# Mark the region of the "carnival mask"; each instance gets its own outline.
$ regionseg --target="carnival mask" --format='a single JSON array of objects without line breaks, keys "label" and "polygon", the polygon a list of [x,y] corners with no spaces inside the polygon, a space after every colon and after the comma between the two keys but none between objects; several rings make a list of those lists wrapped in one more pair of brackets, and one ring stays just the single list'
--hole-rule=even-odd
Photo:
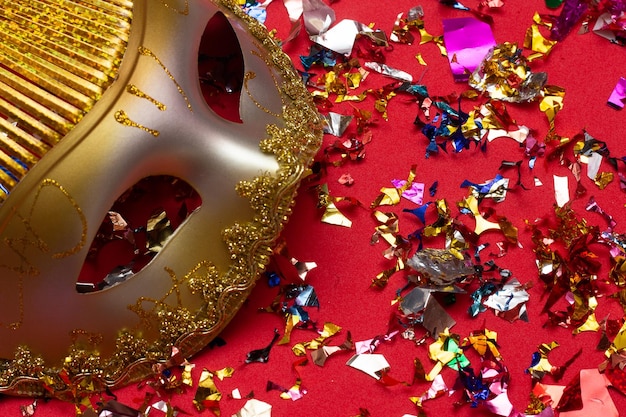
[{"label": "carnival mask", "polygon": [[[245,15],[235,3],[225,0],[113,0],[55,1],[13,0],[0,9],[0,195],[0,359],[0,393],[68,397],[71,382],[87,378],[99,389],[119,386],[151,374],[155,364],[172,365],[200,350],[220,332],[240,307],[272,254],[271,247],[289,214],[296,189],[321,141],[321,124],[310,97],[288,59],[262,25]],[[107,252],[126,252],[127,256],[112,261]]]}]

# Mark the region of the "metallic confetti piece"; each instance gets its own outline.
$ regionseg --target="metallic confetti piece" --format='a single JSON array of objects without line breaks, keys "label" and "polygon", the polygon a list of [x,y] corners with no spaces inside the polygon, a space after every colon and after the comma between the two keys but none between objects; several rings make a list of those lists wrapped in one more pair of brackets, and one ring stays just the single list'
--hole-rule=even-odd
[{"label": "metallic confetti piece", "polygon": [[415,314],[424,310],[430,298],[431,292],[430,290],[418,287],[416,287],[403,297],[400,306],[404,314]]},{"label": "metallic confetti piece", "polygon": [[33,417],[35,413],[37,406],[37,399],[36,399],[30,404],[24,405],[20,405],[20,410],[22,417]]},{"label": "metallic confetti piece", "polygon": [[375,62],[364,62],[363,65],[367,68],[377,72],[383,75],[388,76],[397,80],[412,83],[413,79],[412,75],[408,73],[395,68],[389,67],[388,65]]},{"label": "metallic confetti piece", "polygon": [[100,407],[98,417],[138,417],[144,415],[140,411],[124,404],[115,400],[110,400]]},{"label": "metallic confetti piece", "polygon": [[183,364],[183,370],[181,374],[181,379],[183,384],[189,386],[189,387],[193,386],[192,371],[195,367],[195,364],[190,363],[185,360]]},{"label": "metallic confetti piece", "polygon": [[538,24],[533,24],[527,29],[523,45],[525,48],[537,53],[529,57],[529,61],[532,61],[534,57],[546,57],[550,53],[552,49],[557,43],[557,41],[547,39],[543,36],[539,30]]},{"label": "metallic confetti piece", "polygon": [[496,44],[490,25],[473,18],[443,19],[443,28],[444,32],[443,37],[451,69],[456,82],[463,82],[468,80],[470,74],[476,70],[480,65],[483,59]]},{"label": "metallic confetti piece", "polygon": [[510,131],[503,129],[491,129],[485,130],[485,134],[488,141],[491,142],[496,139],[505,137],[510,138],[516,141],[521,144],[525,141],[530,133],[530,129],[525,126],[519,126],[518,130],[510,130]]},{"label": "metallic confetti piece", "polygon": [[341,331],[341,327],[329,322],[324,324],[323,329],[319,332],[319,336],[312,340],[308,342],[298,343],[292,347],[292,351],[298,356],[303,356],[306,354],[306,350],[316,350],[320,348],[325,342],[329,338],[333,336],[340,331]]},{"label": "metallic confetti piece", "polygon": [[324,133],[331,134],[338,137],[341,137],[352,121],[354,117],[351,115],[347,116],[332,112],[331,112],[324,116],[325,122],[326,122],[323,129]]},{"label": "metallic confetti piece", "polygon": [[[619,417],[619,412],[616,407],[607,388],[609,384],[608,383],[605,376],[599,373],[598,369],[582,369],[578,375],[580,387],[579,397],[582,408],[578,410],[562,410],[561,405],[562,397],[557,408],[560,417],[579,417],[594,416],[615,417]],[[564,392],[566,395],[567,387]]]},{"label": "metallic confetti piece", "polygon": [[208,409],[219,415],[219,402],[222,396],[220,392],[217,388],[213,379],[214,374],[205,368],[201,374],[193,401],[194,405],[199,412]]},{"label": "metallic confetti piece", "polygon": [[271,413],[272,407],[270,404],[264,402],[253,398],[248,400],[241,410],[236,413],[231,417],[271,417]]},{"label": "metallic confetti piece", "polygon": [[335,21],[335,11],[321,0],[303,0],[303,13],[302,15],[305,28],[308,34],[312,36],[319,35],[327,30]]},{"label": "metallic confetti piece", "polygon": [[427,278],[429,282],[436,286],[444,286],[452,285],[476,273],[470,258],[460,258],[448,250],[426,248],[416,252],[411,258],[407,260],[407,265]]},{"label": "metallic confetti piece", "polygon": [[440,3],[458,10],[469,11],[470,9],[459,2],[455,0],[439,0]]},{"label": "metallic confetti piece", "polygon": [[608,99],[607,104],[609,105],[617,110],[623,109],[626,98],[626,78],[620,77]]},{"label": "metallic confetti piece", "polygon": [[481,0],[479,6],[479,8],[484,7],[491,8],[489,9],[499,8],[503,6],[505,1],[501,0]]},{"label": "metallic confetti piece", "polygon": [[246,5],[242,5],[242,10],[247,14],[258,21],[264,25],[267,17],[266,7],[274,0],[266,0],[262,3],[254,2],[250,2]]},{"label": "metallic confetti piece", "polygon": [[338,346],[331,346],[325,345],[311,352],[311,357],[314,363],[319,366],[324,366],[327,359],[331,356],[340,352],[347,352],[355,349],[355,345],[352,340],[351,333],[347,331],[347,336],[345,342]]},{"label": "metallic confetti piece", "polygon": [[485,328],[484,329],[471,332],[469,336],[463,339],[461,346],[472,346],[481,357],[486,357],[488,351],[492,358],[499,360],[502,358],[498,350],[497,337],[497,333]]},{"label": "metallic confetti piece", "polygon": [[325,32],[318,35],[312,35],[310,38],[313,42],[337,53],[347,56],[351,54],[356,36],[363,32],[372,32],[371,28],[364,24],[353,20],[344,19]]},{"label": "metallic confetti piece", "polygon": [[472,195],[470,195],[460,202],[458,203],[459,207],[468,209],[475,219],[475,227],[474,234],[479,235],[486,231],[491,230],[501,230],[501,224],[497,222],[493,222],[488,220],[483,216],[478,208],[479,203],[477,198]]},{"label": "metallic confetti piece", "polygon": [[344,174],[342,174],[338,180],[339,183],[343,185],[350,186],[354,184],[354,178],[348,173]]},{"label": "metallic confetti piece", "polygon": [[553,25],[551,32],[551,39],[558,41],[562,41],[579,21],[587,10],[589,5],[587,2],[578,0],[564,0],[561,12],[557,17]]},{"label": "metallic confetti piece", "polygon": [[[410,186],[403,191],[401,195],[408,200],[418,205],[423,205],[423,200],[425,184],[424,183],[412,182]],[[393,179],[392,184],[398,189],[402,189],[409,184],[407,180],[397,180]]]},{"label": "metallic confetti piece", "polygon": [[611,2],[607,2],[610,9],[610,5],[614,5],[614,10],[610,10],[600,14],[595,23],[592,32],[608,40],[612,43],[622,46],[626,45],[625,33],[626,35],[626,26],[624,14],[625,8],[623,2],[615,1]]},{"label": "metallic confetti piece", "polygon": [[364,353],[360,354],[357,354],[350,358],[346,364],[351,367],[359,370],[365,373],[375,379],[380,380],[382,371],[387,371],[390,369],[390,365],[382,354]]},{"label": "metallic confetti piece", "polygon": [[435,298],[431,297],[427,302],[423,315],[422,326],[432,335],[436,335],[444,329],[451,329],[457,322],[452,318]]},{"label": "metallic confetti piece", "polygon": [[303,12],[303,0],[283,0],[284,5],[287,10],[289,18],[291,22],[296,22],[301,16]]},{"label": "metallic confetti piece", "polygon": [[553,175],[554,186],[555,194],[555,199],[558,207],[562,207],[570,201],[569,190],[569,186],[568,177]]},{"label": "metallic confetti piece", "polygon": [[549,130],[546,141],[560,140],[560,136],[556,135],[555,130],[555,119],[558,112],[563,108],[563,104],[565,92],[563,88],[556,86],[549,86],[547,85],[543,87],[542,92],[543,97],[539,104],[540,110],[545,113],[549,124]]},{"label": "metallic confetti piece", "polygon": [[418,397],[411,397],[410,399],[416,406],[421,407],[424,401],[434,399],[442,396],[449,392],[449,389],[446,384],[441,375],[434,376],[434,378],[428,390]]},{"label": "metallic confetti piece", "polygon": [[227,367],[222,369],[215,371],[214,375],[220,380],[222,380],[225,378],[231,378],[234,372],[234,368],[231,367]]},{"label": "metallic confetti piece", "polygon": [[480,200],[487,198],[493,199],[497,203],[504,201],[508,189],[509,179],[505,178],[498,174],[495,178],[484,183],[474,183],[468,180],[464,180],[460,187],[463,188],[470,188],[473,196]]},{"label": "metallic confetti piece", "polygon": [[529,299],[530,295],[516,278],[514,278],[505,283],[501,288],[496,291],[485,300],[484,305],[500,312],[505,312],[513,309],[519,305],[526,303]]},{"label": "metallic confetti piece", "polygon": [[244,363],[250,363],[255,362],[266,363],[269,361],[269,357],[270,351],[273,346],[278,340],[280,336],[277,329],[275,329],[273,338],[269,345],[263,348],[251,351],[252,352],[247,353],[247,357]]},{"label": "metallic confetti piece", "polygon": [[162,249],[166,241],[170,238],[174,231],[174,229],[171,225],[170,221],[165,210],[158,210],[148,219],[146,227],[146,248],[151,252],[160,252]]},{"label": "metallic confetti piece", "polygon": [[426,376],[426,381],[433,381],[436,376],[439,375],[443,368],[443,366],[447,366],[455,370],[468,367],[470,363],[463,353],[462,349],[460,349],[456,340],[458,340],[458,336],[450,334],[448,329],[446,329],[438,335],[438,339],[429,346],[429,357],[436,362],[433,368]]},{"label": "metallic confetti piece", "polygon": [[327,184],[323,184],[317,187],[319,201],[318,206],[320,208],[324,208],[324,212],[321,221],[325,223],[346,227],[351,227],[352,223],[346,216],[342,214],[336,206],[334,202],[344,201],[348,201],[353,205],[359,205],[358,201],[347,197],[330,197]]},{"label": "metallic confetti piece", "polygon": [[543,72],[533,73],[530,69],[527,59],[521,54],[522,50],[514,44],[506,42],[495,46],[484,56],[482,61],[469,78],[469,85],[479,91],[486,92],[492,99],[513,102],[527,102],[532,101],[541,96],[543,87],[547,80],[547,74]]},{"label": "metallic confetti piece", "polygon": [[545,0],[546,6],[549,8],[555,9],[559,7],[563,2],[563,0]]},{"label": "metallic confetti piece", "polygon": [[370,208],[375,208],[382,205],[395,205],[399,203],[402,196],[406,197],[405,193],[409,190],[409,196],[419,192],[412,189],[413,185],[413,180],[415,179],[417,166],[413,165],[411,168],[406,181],[400,180],[392,180],[393,188],[384,187],[381,189],[381,193],[370,206]]}]

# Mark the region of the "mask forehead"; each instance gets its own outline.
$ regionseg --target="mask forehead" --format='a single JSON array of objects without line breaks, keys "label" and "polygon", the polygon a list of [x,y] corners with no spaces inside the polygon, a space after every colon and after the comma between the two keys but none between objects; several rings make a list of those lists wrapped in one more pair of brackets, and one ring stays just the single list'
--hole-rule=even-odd
[{"label": "mask forehead", "polygon": [[[40,356],[53,379],[64,364],[81,361],[95,364],[93,372],[104,367],[105,384],[113,387],[141,377],[154,361],[167,361],[174,346],[187,357],[202,348],[228,323],[247,296],[271,251],[271,244],[289,212],[296,187],[321,141],[321,122],[308,95],[288,59],[261,26],[228,2],[194,1],[139,1],[134,2],[126,47],[115,78],[80,121],[20,178],[0,207],[0,276],[4,290],[0,297],[0,357],[10,360],[26,353],[18,347],[26,345],[29,357]],[[166,175],[184,180],[200,195],[202,203],[175,232],[149,264],[123,282],[94,293],[78,294],[75,282],[104,216],[123,192],[145,177]],[[213,112],[203,98],[198,75],[198,50],[207,22],[221,12],[232,26],[243,57],[244,74],[239,106],[240,123],[229,122]],[[16,375],[22,390],[34,395],[42,385],[28,381],[28,375]],[[15,394],[18,388],[4,383],[0,375],[0,392]],[[145,349],[152,351],[150,360],[145,354]]]}]

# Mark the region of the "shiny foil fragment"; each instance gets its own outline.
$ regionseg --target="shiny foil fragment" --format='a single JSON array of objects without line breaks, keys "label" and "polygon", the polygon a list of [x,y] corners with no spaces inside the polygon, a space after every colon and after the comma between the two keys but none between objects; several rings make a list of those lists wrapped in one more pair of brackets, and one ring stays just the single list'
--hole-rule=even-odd
[{"label": "shiny foil fragment", "polygon": [[541,96],[543,87],[547,80],[547,74],[542,72],[536,73],[532,72],[526,59],[522,54],[522,50],[514,44],[506,42],[494,46],[486,55],[478,67],[474,70],[469,78],[469,85],[478,90],[484,92],[492,99],[518,103],[532,101]]}]

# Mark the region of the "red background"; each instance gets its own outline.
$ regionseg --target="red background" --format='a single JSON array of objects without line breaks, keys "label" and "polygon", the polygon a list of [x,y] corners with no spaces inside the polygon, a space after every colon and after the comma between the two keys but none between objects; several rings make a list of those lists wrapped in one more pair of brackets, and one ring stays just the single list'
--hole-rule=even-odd
[{"label": "red background", "polygon": [[[554,202],[552,174],[570,177],[570,196],[574,195],[575,180],[568,169],[540,158],[531,173],[519,144],[509,139],[498,139],[490,144],[486,153],[473,149],[424,157],[427,140],[412,123],[419,112],[416,103],[403,95],[389,101],[387,122],[378,115],[371,142],[366,147],[366,159],[329,169],[323,180],[328,183],[331,195],[355,197],[367,207],[393,179],[405,179],[412,165],[417,164],[417,180],[428,187],[438,180],[439,187],[435,198],[425,195],[425,201],[446,198],[453,214],[471,228],[474,219],[459,214],[455,204],[468,194],[460,185],[465,179],[480,183],[494,178],[502,161],[524,160],[521,179],[529,191],[514,186],[503,203],[484,202],[519,228],[521,248],[510,248],[507,255],[494,261],[501,267],[508,268],[522,283],[534,282],[528,307],[529,322],[508,323],[488,311],[475,318],[468,317],[469,296],[458,296],[457,303],[446,310],[458,322],[451,330],[463,337],[484,326],[497,332],[500,352],[511,373],[509,395],[514,407],[522,412],[527,404],[532,380],[524,372],[539,344],[555,341],[561,345],[548,356],[553,365],[562,365],[581,347],[583,354],[567,369],[560,383],[564,385],[581,369],[596,368],[605,357],[595,348],[601,335],[592,331],[573,336],[571,329],[545,327],[547,316],[540,313],[545,299],[543,284],[539,281],[529,232],[523,222],[552,216]],[[221,336],[227,345],[209,349],[189,360],[196,365],[193,375],[195,385],[203,368],[215,370],[230,366],[236,370],[231,378],[215,382],[224,396],[220,404],[222,416],[232,416],[247,401],[227,398],[234,387],[272,405],[273,416],[356,416],[362,407],[375,416],[399,416],[418,413],[408,397],[421,395],[430,384],[386,387],[345,364],[352,353],[341,353],[331,357],[323,368],[311,363],[299,369],[306,395],[298,401],[282,400],[277,391],[265,391],[268,380],[290,388],[297,378],[291,366],[297,359],[290,349],[293,344],[316,338],[315,332],[294,329],[290,345],[274,346],[268,363],[245,364],[246,352],[266,346],[276,329],[284,332],[284,319],[257,310],[270,304],[277,292],[262,277],[248,301]],[[396,291],[406,283],[403,272],[393,276],[384,290],[370,288],[372,277],[393,265],[381,255],[387,244],[369,244],[376,223],[369,209],[339,204],[340,209],[354,222],[350,229],[322,223],[316,195],[305,182],[300,189],[292,215],[283,233],[290,255],[301,261],[318,263],[305,280],[316,289],[320,302],[320,310],[308,308],[317,323],[332,322],[344,329],[328,344],[337,345],[344,341],[348,330],[356,342],[385,334]],[[599,140],[606,141],[613,157],[626,156],[623,130],[626,113],[608,107],[606,101],[620,76],[626,76],[626,50],[594,34],[577,35],[577,27],[545,59],[533,62],[533,71],[547,71],[549,84],[565,88],[564,108],[556,117],[556,133],[569,138],[585,129]],[[468,85],[454,82],[448,63],[433,43],[420,45],[416,31],[417,40],[413,45],[394,45],[394,50],[386,53],[388,65],[410,73],[428,87],[431,97],[467,90]],[[507,1],[503,8],[491,11],[496,42],[510,41],[521,45],[535,12],[553,14],[542,0]],[[390,33],[397,15],[420,3],[410,1],[379,2],[342,0],[332,4],[338,19],[353,19]],[[607,225],[598,214],[585,212],[585,204],[592,195],[602,208],[617,220],[616,232],[625,233],[624,195],[616,179],[602,191],[587,178],[583,169],[583,181],[588,193],[571,204],[578,215],[603,228]],[[398,337],[376,349],[391,363],[390,376],[409,382],[413,374],[413,359],[419,357],[428,372],[433,365],[424,348]],[[507,106],[517,123],[531,128],[536,138],[543,141],[549,126],[537,103]],[[433,0],[426,0],[422,3],[426,31],[441,36],[443,19],[470,16],[465,12],[446,7]],[[426,415],[492,416],[483,408],[453,407],[459,393],[452,398],[444,397],[425,402]],[[266,25],[282,39],[287,37],[290,25],[283,3],[277,0],[268,7]],[[416,207],[405,200],[398,206],[381,208],[399,214],[401,235],[406,236],[420,226],[418,219],[401,209]],[[36,417],[74,415],[74,405],[54,400],[37,404]],[[131,386],[115,391],[119,401],[138,408],[150,388]],[[191,415],[212,415],[208,410],[198,413],[192,404],[195,387],[171,396],[170,402]],[[283,47],[300,70],[299,55],[307,53],[310,42],[304,33]],[[1,398],[0,416],[20,416],[19,407],[32,401],[24,398]],[[596,314],[600,321],[609,312],[613,319],[624,316],[617,301],[602,297]],[[335,105],[332,111],[350,115],[353,107],[374,111],[371,99],[361,103]],[[384,86],[391,80],[372,73],[359,90]],[[626,409],[626,396],[612,389],[611,395],[619,411]],[[350,173],[356,182],[349,188],[336,182],[343,173]],[[481,242],[495,243],[503,238],[498,232],[481,236]],[[449,387],[454,383],[455,372],[446,368],[442,374]],[[424,246],[442,248],[443,240],[426,240]],[[607,273],[609,261],[606,251],[599,251]],[[421,66],[414,57],[420,52],[429,66]],[[504,171],[514,185],[517,178],[514,171]],[[544,183],[540,188],[533,185],[533,175]],[[467,0],[464,4],[476,9],[477,0]],[[476,102],[463,103],[463,109],[468,112]],[[468,355],[475,368],[479,363],[477,356]],[[324,147],[337,138],[325,135]],[[611,171],[605,161],[600,171]],[[542,382],[556,383],[549,375]],[[489,249],[483,252],[483,261],[487,261]],[[311,72],[324,73],[320,67]]]}]

